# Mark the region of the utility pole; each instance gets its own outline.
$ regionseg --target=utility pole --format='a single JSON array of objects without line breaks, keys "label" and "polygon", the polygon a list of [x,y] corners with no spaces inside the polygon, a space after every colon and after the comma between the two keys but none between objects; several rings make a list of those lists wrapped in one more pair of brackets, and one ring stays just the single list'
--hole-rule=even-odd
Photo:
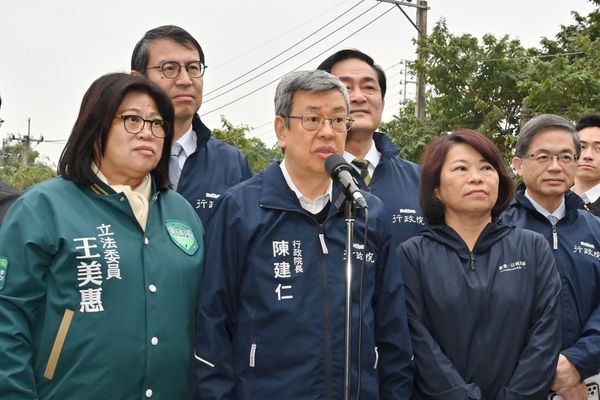
[{"label": "utility pole", "polygon": [[14,134],[8,134],[8,141],[19,141],[22,143],[21,152],[21,164],[22,168],[27,167],[28,163],[28,153],[31,147],[31,142],[38,143],[43,142],[43,136],[40,135],[39,139],[32,138],[30,130],[31,123],[30,122],[30,118],[28,118],[28,127],[26,135]]},{"label": "utility pole", "polygon": [[[417,0],[417,3],[413,5],[412,0],[403,1],[393,0],[377,0],[377,1],[395,4],[402,12],[415,28],[418,32],[417,49],[419,62],[425,61],[420,48],[424,45],[427,34],[427,11],[430,7],[428,5],[426,0]],[[425,117],[425,81],[424,77],[417,73],[416,82],[417,80],[416,101],[416,116],[419,121],[423,121]],[[413,7],[417,9],[416,14],[417,23],[412,21],[401,7],[402,6]]]},{"label": "utility pole", "polygon": [[[418,4],[424,8],[417,8],[417,12],[418,40],[418,59],[420,63],[424,62],[425,57],[421,49],[425,42],[427,34],[427,0],[418,0]],[[417,83],[416,106],[416,112],[417,120],[424,121],[425,117],[425,100],[426,86],[424,77],[417,73]]]}]

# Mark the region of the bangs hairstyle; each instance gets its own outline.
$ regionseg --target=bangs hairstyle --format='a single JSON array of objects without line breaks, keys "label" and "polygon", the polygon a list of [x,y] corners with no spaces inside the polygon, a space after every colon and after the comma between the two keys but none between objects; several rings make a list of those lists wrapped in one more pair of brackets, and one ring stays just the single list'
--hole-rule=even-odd
[{"label": "bangs hairstyle", "polygon": [[156,104],[158,111],[165,122],[165,138],[158,140],[163,140],[163,146],[160,160],[154,170],[150,171],[158,190],[168,190],[169,186],[168,167],[174,120],[174,109],[170,99],[165,92],[156,85],[145,78],[122,73],[111,73],[103,76],[94,81],[83,97],[78,117],[59,160],[57,173],[79,185],[90,185],[96,182],[96,174],[91,170],[92,162],[96,162],[99,168],[106,149],[109,133],[118,110],[125,96],[133,91],[146,94],[152,98]]},{"label": "bangs hairstyle", "polygon": [[427,224],[444,224],[444,207],[441,201],[435,197],[434,190],[440,186],[441,171],[449,150],[453,145],[460,144],[468,145],[478,152],[497,171],[499,178],[498,198],[491,212],[493,221],[509,206],[513,198],[514,186],[512,175],[503,160],[495,144],[485,136],[473,130],[465,129],[459,129],[448,135],[437,138],[427,146],[420,160],[421,170],[419,191],[421,208]]}]

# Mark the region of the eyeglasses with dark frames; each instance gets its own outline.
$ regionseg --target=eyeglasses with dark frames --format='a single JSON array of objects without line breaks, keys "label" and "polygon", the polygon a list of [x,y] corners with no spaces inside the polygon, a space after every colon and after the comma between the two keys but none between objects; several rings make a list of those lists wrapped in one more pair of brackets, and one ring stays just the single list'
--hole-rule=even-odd
[{"label": "eyeglasses with dark frames", "polygon": [[294,116],[292,115],[284,116],[284,118],[291,118],[300,119],[303,127],[307,130],[312,131],[316,131],[320,130],[327,119],[329,121],[333,131],[340,132],[346,132],[350,130],[354,120],[346,115],[336,115],[329,117],[321,116],[323,115],[309,113],[301,116]]},{"label": "eyeglasses with dark frames", "polygon": [[146,69],[159,69],[165,78],[174,79],[178,77],[181,71],[182,67],[187,71],[188,75],[192,78],[198,78],[202,77],[207,67],[200,61],[194,61],[188,62],[182,65],[175,61],[167,61],[157,66],[149,67]]},{"label": "eyeglasses with dark frames", "polygon": [[131,134],[137,134],[141,132],[144,128],[147,122],[149,124],[152,135],[158,138],[162,138],[166,137],[167,126],[168,126],[167,122],[161,119],[153,119],[151,120],[145,119],[138,115],[130,114],[132,115],[124,115],[116,116],[115,119],[120,119],[123,121],[124,127],[127,132]]}]

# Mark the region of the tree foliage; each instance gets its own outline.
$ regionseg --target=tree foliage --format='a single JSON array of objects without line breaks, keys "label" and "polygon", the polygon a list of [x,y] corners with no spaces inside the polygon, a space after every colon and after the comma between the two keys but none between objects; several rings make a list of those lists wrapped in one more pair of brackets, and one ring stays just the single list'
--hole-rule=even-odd
[{"label": "tree foliage", "polygon": [[[520,42],[505,35],[499,38],[492,35],[486,35],[478,39],[469,34],[453,35],[442,18],[434,27],[431,33],[421,44],[419,51],[421,58],[410,67],[426,80],[428,88],[426,98],[426,121],[417,121],[414,115],[414,103],[408,101],[393,120],[382,124],[382,130],[388,132],[394,141],[402,147],[402,155],[415,162],[426,145],[433,137],[458,128],[468,128],[477,130],[491,138],[508,161],[511,155],[518,130],[522,123],[532,116],[543,113],[557,113],[575,121],[584,114],[600,110],[600,7],[585,17],[573,12],[575,23],[561,28],[555,39],[541,38],[541,48],[524,48]],[[592,0],[596,4],[600,5],[600,0]]]},{"label": "tree foliage", "polygon": [[27,166],[23,167],[21,163],[21,154],[23,147],[22,143],[14,145],[5,145],[0,151],[0,180],[8,183],[20,189],[24,189],[39,182],[50,178],[56,175],[55,171],[44,162],[40,160],[40,153],[30,148],[28,150],[28,159]]},{"label": "tree foliage", "polygon": [[264,143],[258,138],[249,138],[244,135],[252,129],[245,125],[235,126],[221,115],[222,129],[213,129],[213,135],[217,138],[226,142],[238,148],[247,158],[251,167],[253,172],[257,173],[262,171],[271,163],[275,160],[283,158],[281,152],[277,146],[270,148],[266,147]]}]

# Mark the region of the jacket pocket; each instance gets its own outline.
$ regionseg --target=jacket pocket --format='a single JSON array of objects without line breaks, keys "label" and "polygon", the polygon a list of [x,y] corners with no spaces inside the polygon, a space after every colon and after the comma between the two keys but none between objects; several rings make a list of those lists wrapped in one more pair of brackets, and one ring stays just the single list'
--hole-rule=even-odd
[{"label": "jacket pocket", "polygon": [[69,330],[74,313],[73,310],[65,309],[65,311],[52,347],[48,361],[44,373],[44,377],[50,380],[53,378],[60,355],[65,342],[66,337]]}]

